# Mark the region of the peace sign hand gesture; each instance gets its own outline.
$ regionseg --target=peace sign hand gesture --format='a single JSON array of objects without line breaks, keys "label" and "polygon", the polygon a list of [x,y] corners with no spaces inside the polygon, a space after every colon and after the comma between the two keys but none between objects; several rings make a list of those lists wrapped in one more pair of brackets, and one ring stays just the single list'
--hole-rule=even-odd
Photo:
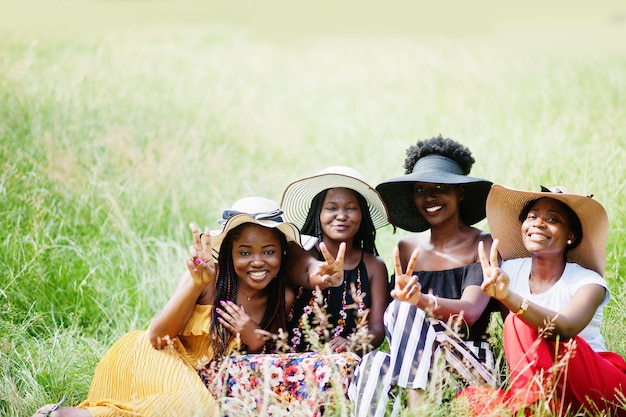
[{"label": "peace sign hand gesture", "polygon": [[402,271],[398,247],[396,246],[394,250],[394,261],[395,287],[391,292],[392,297],[400,301],[406,301],[417,306],[421,296],[422,296],[421,291],[422,286],[419,282],[417,275],[412,275],[419,253],[419,248],[415,249],[412,254],[407,265],[406,271],[404,274]]},{"label": "peace sign hand gesture", "polygon": [[336,258],[333,257],[324,243],[320,241],[319,248],[324,258],[325,262],[321,263],[316,271],[321,277],[321,281],[326,283],[333,287],[337,287],[343,283],[344,275],[343,267],[346,249],[346,245],[345,242],[340,243]]},{"label": "peace sign hand gesture", "polygon": [[187,261],[187,267],[195,285],[204,287],[210,283],[214,282],[216,275],[216,267],[213,260],[209,228],[205,226],[205,231],[201,236],[195,223],[190,223],[190,228],[192,232],[194,241],[194,245],[190,246],[190,257]]},{"label": "peace sign hand gesture", "polygon": [[486,294],[499,300],[502,300],[507,297],[509,291],[510,277],[501,269],[499,265],[497,247],[499,241],[495,238],[491,247],[490,255],[489,259],[484,249],[484,245],[482,241],[479,242],[478,247],[478,251],[483,272],[483,281],[481,288]]}]

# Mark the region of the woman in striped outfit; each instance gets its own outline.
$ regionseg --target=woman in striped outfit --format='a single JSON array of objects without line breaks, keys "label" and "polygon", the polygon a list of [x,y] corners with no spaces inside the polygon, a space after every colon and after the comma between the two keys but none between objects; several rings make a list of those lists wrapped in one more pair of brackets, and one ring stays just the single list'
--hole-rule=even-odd
[{"label": "woman in striped outfit", "polygon": [[[392,293],[394,299],[385,312],[385,331],[389,344],[389,352],[375,351],[365,356],[359,366],[349,391],[357,416],[385,416],[391,392],[399,399],[403,397],[396,387],[407,389],[408,406],[416,406],[427,392],[437,396],[436,384],[449,377],[466,385],[494,385],[494,357],[488,341],[487,331],[491,313],[497,306],[481,291],[482,273],[476,247],[481,240],[487,248],[492,244],[491,235],[471,226],[485,218],[485,203],[492,182],[467,176],[475,160],[467,148],[455,141],[439,136],[416,144],[408,149],[405,164],[406,174],[381,183],[376,187],[388,208],[392,223],[404,230],[418,232],[401,239],[395,252],[395,287]],[[392,411],[395,416],[403,404],[396,400]]]}]

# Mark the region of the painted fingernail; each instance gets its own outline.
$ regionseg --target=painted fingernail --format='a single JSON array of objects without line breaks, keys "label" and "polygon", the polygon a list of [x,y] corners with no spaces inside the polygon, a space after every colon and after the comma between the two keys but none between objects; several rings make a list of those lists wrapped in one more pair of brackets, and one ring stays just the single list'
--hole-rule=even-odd
[{"label": "painted fingernail", "polygon": [[193,272],[197,274],[198,272],[199,271],[195,268],[194,267]]},{"label": "painted fingernail", "polygon": [[222,311],[219,307],[216,307],[216,310],[218,313]]},{"label": "painted fingernail", "polygon": [[194,262],[195,262],[196,265],[200,265],[202,264],[202,260],[200,258],[196,258]]}]

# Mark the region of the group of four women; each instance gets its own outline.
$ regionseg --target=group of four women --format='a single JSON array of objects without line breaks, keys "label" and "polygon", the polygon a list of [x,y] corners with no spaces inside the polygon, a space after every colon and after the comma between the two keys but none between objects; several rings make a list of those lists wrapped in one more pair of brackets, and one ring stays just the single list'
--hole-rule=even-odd
[{"label": "group of four women", "polygon": [[[272,354],[281,344],[275,336],[287,328],[287,346],[300,353],[325,347],[342,358],[345,372],[352,376],[348,390],[356,416],[384,416],[393,397],[393,412],[397,413],[406,390],[409,406],[416,407],[423,396],[435,392],[442,375],[458,375],[460,396],[474,415],[533,409],[539,402],[575,410],[580,408],[626,414],[626,364],[620,355],[606,351],[599,328],[610,293],[603,277],[608,220],[604,208],[591,198],[556,189],[529,192],[510,189],[468,175],[474,162],[469,150],[457,142],[439,137],[419,142],[408,149],[404,175],[383,182],[374,189],[353,168],[333,167],[288,185],[280,205],[261,197],[243,198],[223,213],[219,232],[191,226],[194,241],[185,271],[172,297],[147,330],[130,332],[110,348],[98,365],[87,399],[75,408],[46,405],[35,414],[52,416],[223,415],[219,404],[208,388],[215,379],[217,365],[234,351]],[[510,375],[505,391],[495,388],[500,383],[488,330],[492,312],[504,313],[504,349]],[[375,246],[376,230],[389,223],[415,234],[402,238],[395,249],[392,282]],[[490,234],[471,226],[488,216]],[[388,350],[376,350],[387,336]],[[344,356],[357,352],[361,360]]]}]

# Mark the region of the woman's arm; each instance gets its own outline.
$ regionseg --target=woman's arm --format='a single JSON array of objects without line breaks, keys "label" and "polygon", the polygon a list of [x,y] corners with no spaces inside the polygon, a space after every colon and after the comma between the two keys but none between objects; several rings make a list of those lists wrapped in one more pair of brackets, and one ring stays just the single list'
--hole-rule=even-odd
[{"label": "woman's arm", "polygon": [[157,349],[162,349],[183,330],[190,318],[199,299],[205,299],[213,300],[214,295],[213,286],[217,271],[216,265],[213,261],[210,240],[209,228],[205,228],[205,234],[201,237],[196,226],[193,222],[190,226],[195,244],[190,247],[190,256],[187,260],[187,270],[181,277],[173,295],[163,309],[155,318],[150,326],[149,335],[152,346]]},{"label": "woman's arm", "polygon": [[497,239],[491,248],[490,257],[487,256],[482,243],[479,243],[479,252],[483,273],[484,280],[481,287],[484,292],[500,301],[506,308],[515,313],[525,322],[537,331],[551,327],[551,333],[544,335],[553,339],[559,336],[564,339],[568,339],[577,335],[588,325],[605,296],[606,289],[598,284],[586,284],[578,289],[569,303],[558,312],[530,301],[509,289],[510,277],[500,268],[497,250]]},{"label": "woman's arm", "polygon": [[[469,285],[464,289],[460,299],[450,299],[435,296],[437,307],[431,312],[435,317],[446,322],[452,316],[457,316],[461,314],[465,322],[471,327],[483,313],[489,302],[490,297],[484,293],[478,285]],[[424,300],[427,302],[431,300]]]},{"label": "woman's arm", "polygon": [[373,349],[377,348],[383,342],[385,333],[384,324],[384,313],[390,301],[389,291],[388,272],[386,267],[381,258],[372,256],[366,264],[370,282],[371,304],[369,313],[367,318],[368,332],[372,337],[370,343]]},{"label": "woman's arm", "polygon": [[[590,322],[605,296],[606,289],[598,284],[587,284],[579,288],[570,302],[558,312],[544,307],[534,302],[527,301],[526,310],[518,315],[521,319],[537,331],[549,328],[553,329],[545,336],[554,339],[558,336],[566,340],[579,334]],[[510,290],[507,296],[500,301],[513,312],[520,311],[524,298]]]},{"label": "woman's arm", "polygon": [[161,349],[167,346],[167,344],[179,334],[186,325],[190,318],[195,308],[196,303],[201,296],[206,285],[197,284],[187,271],[181,277],[178,285],[174,293],[162,310],[154,319],[149,330],[149,335],[152,346],[156,349]]}]

